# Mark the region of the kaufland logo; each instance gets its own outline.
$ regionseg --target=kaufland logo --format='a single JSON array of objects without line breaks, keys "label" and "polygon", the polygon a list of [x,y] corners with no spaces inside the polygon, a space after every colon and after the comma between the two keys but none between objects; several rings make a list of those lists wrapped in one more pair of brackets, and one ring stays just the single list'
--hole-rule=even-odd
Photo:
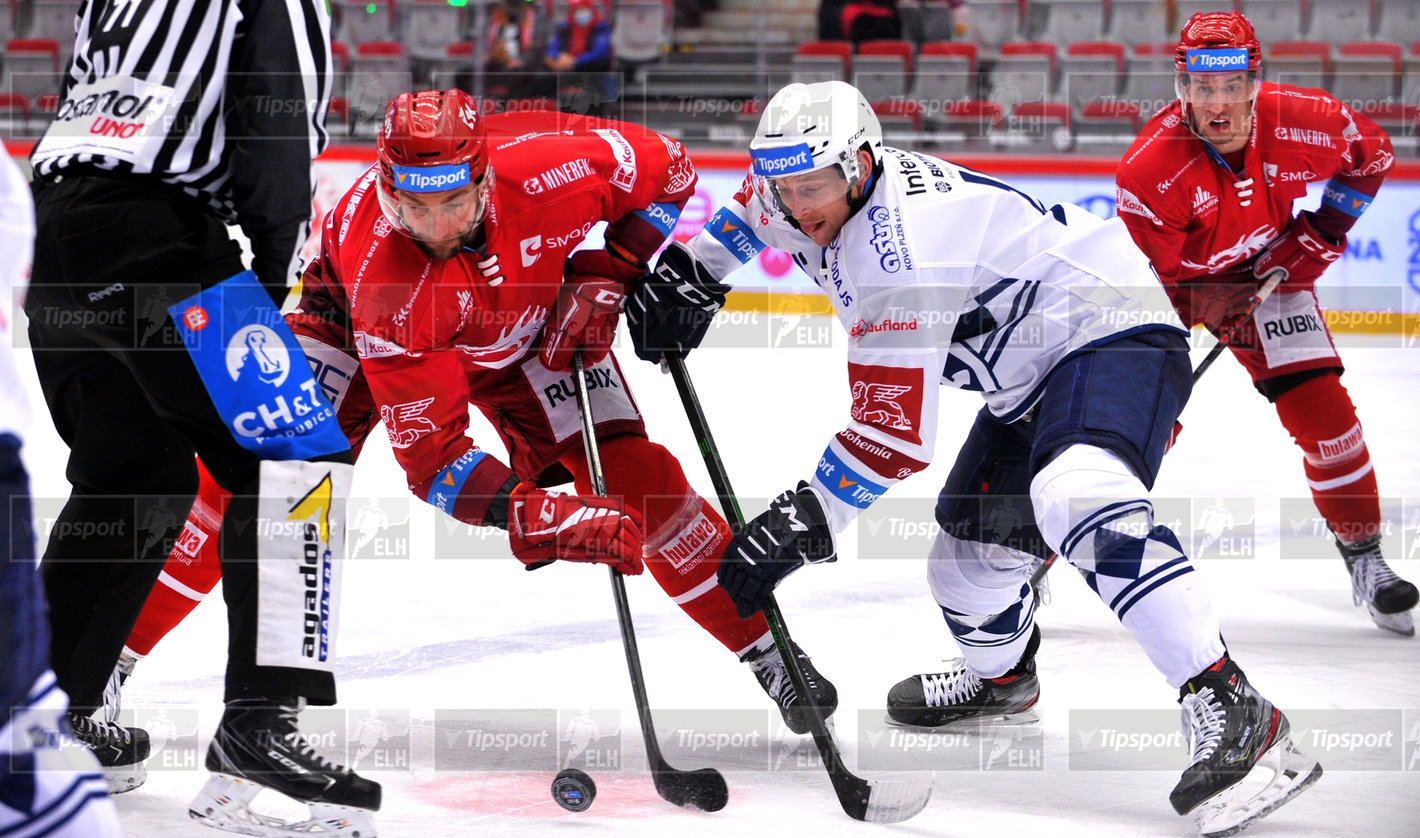
[{"label": "kaufland logo", "polygon": [[751,151],[755,174],[768,177],[789,174],[809,170],[812,166],[812,155],[809,148],[805,143],[790,147]]},{"label": "kaufland logo", "polygon": [[1201,71],[1212,72],[1236,70],[1245,71],[1248,66],[1248,52],[1246,48],[1216,48],[1212,49],[1191,49],[1186,51],[1187,68],[1191,71]]},{"label": "kaufland logo", "polygon": [[414,167],[402,166],[391,166],[395,179],[395,188],[405,191],[418,193],[439,192],[451,190],[470,184],[468,164],[464,164]]}]

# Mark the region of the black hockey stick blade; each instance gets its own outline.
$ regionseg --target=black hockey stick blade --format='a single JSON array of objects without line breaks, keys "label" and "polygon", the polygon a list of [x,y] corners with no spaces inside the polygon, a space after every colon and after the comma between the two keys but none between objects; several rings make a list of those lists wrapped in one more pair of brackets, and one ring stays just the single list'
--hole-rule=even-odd
[{"label": "black hockey stick blade", "polygon": [[[930,799],[934,775],[930,773],[894,778],[867,780],[854,774],[844,765],[840,751],[827,722],[816,707],[809,706],[808,711],[810,731],[844,813],[857,820],[878,823],[894,823],[909,819],[924,809]],[[663,363],[671,373],[725,516],[732,529],[740,529],[744,521],[699,400],[682,359],[678,356],[665,359]],[[789,634],[776,601],[771,597],[763,612],[796,691],[801,695],[812,694],[796,662]]]},{"label": "black hockey stick blade", "polygon": [[[728,787],[723,775],[711,767],[688,771],[677,769],[668,764],[660,751],[651,714],[623,575],[613,568],[609,568],[618,622],[622,637],[633,694],[655,789],[664,800],[678,806],[693,807],[710,813],[724,808],[728,801]],[[584,447],[596,494],[605,497],[608,493],[597,443],[581,353],[574,355],[573,375],[583,434]]]}]

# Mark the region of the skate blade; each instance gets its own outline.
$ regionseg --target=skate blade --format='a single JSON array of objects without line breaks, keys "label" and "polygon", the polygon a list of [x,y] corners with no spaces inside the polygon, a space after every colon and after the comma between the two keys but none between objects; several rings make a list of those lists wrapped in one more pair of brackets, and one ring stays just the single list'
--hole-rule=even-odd
[{"label": "skate blade", "polygon": [[340,838],[377,838],[372,813],[368,810],[325,803],[302,803],[309,808],[311,817],[303,821],[289,821],[252,811],[249,803],[267,787],[255,782],[223,773],[213,773],[188,809],[190,817],[204,825],[225,831],[262,838],[308,838],[312,835],[333,836]]},{"label": "skate blade", "polygon": [[[1316,760],[1298,751],[1288,735],[1265,753],[1245,778],[1204,802],[1194,813],[1200,838],[1225,838],[1239,833],[1285,804],[1317,781],[1324,771]],[[1259,791],[1238,799],[1242,788],[1259,772],[1271,772],[1272,776]]]},{"label": "skate blade", "polygon": [[1407,637],[1415,637],[1415,629],[1411,610],[1404,611],[1392,614],[1383,614],[1368,604],[1369,613],[1374,622],[1379,628]]},{"label": "skate blade", "polygon": [[951,721],[941,725],[926,725],[900,722],[885,713],[884,720],[886,724],[897,728],[922,732],[953,732],[970,733],[984,728],[1015,727],[1037,724],[1042,720],[1035,704],[1017,713],[966,717]]},{"label": "skate blade", "polygon": [[147,778],[146,764],[140,762],[135,764],[118,766],[104,766],[102,770],[107,788],[109,793],[113,795],[129,792],[143,785]]}]

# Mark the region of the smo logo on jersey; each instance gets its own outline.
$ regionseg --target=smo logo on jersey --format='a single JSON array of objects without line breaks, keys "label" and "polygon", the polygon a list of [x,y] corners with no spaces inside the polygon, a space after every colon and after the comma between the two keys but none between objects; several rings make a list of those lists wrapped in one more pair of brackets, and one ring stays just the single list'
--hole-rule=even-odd
[{"label": "smo logo on jersey", "polygon": [[187,347],[211,401],[239,444],[266,460],[308,459],[347,450],[348,444],[335,419],[335,415],[312,374],[308,362],[268,294],[251,271],[245,271],[168,308]]}]

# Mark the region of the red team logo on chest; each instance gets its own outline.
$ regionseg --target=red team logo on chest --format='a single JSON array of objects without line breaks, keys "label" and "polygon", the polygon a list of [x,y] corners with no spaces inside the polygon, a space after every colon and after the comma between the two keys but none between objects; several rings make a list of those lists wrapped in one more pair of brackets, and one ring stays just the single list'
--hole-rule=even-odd
[{"label": "red team logo on chest", "polygon": [[873,425],[892,435],[915,444],[921,444],[920,428],[923,396],[922,371],[915,369],[856,364],[850,362],[848,366],[853,400],[851,415],[855,421]]}]

